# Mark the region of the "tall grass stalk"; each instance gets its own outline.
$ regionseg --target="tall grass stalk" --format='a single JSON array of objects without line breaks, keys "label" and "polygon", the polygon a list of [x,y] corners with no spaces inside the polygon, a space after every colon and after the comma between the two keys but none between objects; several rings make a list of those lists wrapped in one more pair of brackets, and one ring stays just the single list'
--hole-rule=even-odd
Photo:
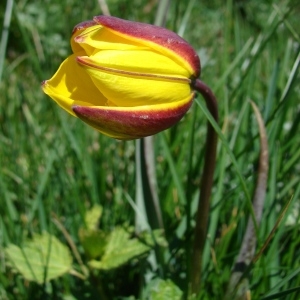
[{"label": "tall grass stalk", "polygon": [[0,83],[1,81],[4,65],[5,57],[8,39],[9,34],[9,30],[14,2],[13,0],[7,0],[6,5],[3,24],[2,31],[0,46]]}]

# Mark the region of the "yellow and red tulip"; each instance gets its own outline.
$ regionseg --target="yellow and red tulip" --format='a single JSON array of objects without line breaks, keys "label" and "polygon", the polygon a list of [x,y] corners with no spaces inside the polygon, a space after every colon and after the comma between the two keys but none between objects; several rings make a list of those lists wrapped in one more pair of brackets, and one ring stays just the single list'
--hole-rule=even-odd
[{"label": "yellow and red tulip", "polygon": [[125,140],[139,138],[155,134],[170,127],[180,120],[191,106],[195,94],[191,86],[191,82],[200,75],[200,63],[199,58],[194,49],[184,40],[176,34],[166,29],[152,25],[124,20],[108,16],[97,16],[91,21],[80,23],[74,28],[71,40],[73,54],[66,59],[52,78],[42,83],[43,90],[63,108],[71,114],[78,117],[85,122],[102,133],[111,137]]}]

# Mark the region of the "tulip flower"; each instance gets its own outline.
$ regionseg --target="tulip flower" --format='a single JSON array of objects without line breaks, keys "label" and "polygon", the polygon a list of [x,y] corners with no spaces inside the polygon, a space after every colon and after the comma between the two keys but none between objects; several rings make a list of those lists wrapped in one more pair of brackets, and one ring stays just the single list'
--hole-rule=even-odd
[{"label": "tulip flower", "polygon": [[[64,109],[72,115],[77,117],[101,133],[114,138],[124,140],[136,139],[152,135],[171,127],[181,119],[190,107],[195,96],[195,91],[201,93],[205,100],[208,110],[216,123],[218,122],[218,107],[216,99],[213,93],[207,85],[197,78],[200,76],[200,60],[194,49],[184,40],[176,34],[166,29],[152,25],[128,21],[108,16],[97,16],[91,21],[87,21],[79,24],[74,28],[71,39],[72,54],[62,64],[52,78],[41,83],[43,90]],[[207,126],[206,147],[202,180],[196,218],[193,252],[191,258],[191,290],[194,295],[198,293],[201,281],[202,257],[206,237],[210,198],[216,158],[217,140],[217,134],[212,124],[208,121]]]},{"label": "tulip flower", "polygon": [[105,135],[122,140],[135,139],[155,134],[172,126],[180,120],[189,109],[193,101],[195,93],[191,84],[200,74],[200,60],[194,49],[184,40],[176,34],[166,29],[152,25],[124,20],[109,16],[97,16],[91,21],[86,21],[75,26],[71,39],[72,54],[62,63],[58,70],[52,78],[42,83],[43,91],[53,99],[64,109],[72,115],[77,117]]}]

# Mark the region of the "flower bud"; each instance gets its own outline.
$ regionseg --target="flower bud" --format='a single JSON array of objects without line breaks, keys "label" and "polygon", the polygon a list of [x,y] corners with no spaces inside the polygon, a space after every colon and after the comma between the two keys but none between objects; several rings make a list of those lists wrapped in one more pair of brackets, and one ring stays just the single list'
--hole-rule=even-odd
[{"label": "flower bud", "polygon": [[96,16],[93,21],[87,21],[79,24],[74,28],[71,43],[73,54],[64,61],[54,76],[42,84],[43,90],[63,108],[71,114],[78,117],[85,122],[102,133],[114,138],[125,140],[139,138],[155,134],[170,127],[180,120],[191,106],[194,95],[190,81],[200,75],[200,63],[199,58],[193,48],[184,40],[176,34],[164,28],[142,23],[127,21],[113,17],[105,16]]}]

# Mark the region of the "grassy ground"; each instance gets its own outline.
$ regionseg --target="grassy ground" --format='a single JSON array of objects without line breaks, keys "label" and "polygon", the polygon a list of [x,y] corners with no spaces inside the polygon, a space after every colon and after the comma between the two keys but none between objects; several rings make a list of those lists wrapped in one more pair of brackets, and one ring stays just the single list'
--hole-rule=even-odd
[{"label": "grassy ground", "polygon": [[[15,1],[9,26],[9,38],[5,54],[0,91],[0,299],[114,299],[171,299],[162,287],[159,297],[156,292],[160,283],[175,283],[171,287],[174,299],[187,291],[187,257],[193,233],[186,224],[188,204],[191,200],[191,214],[195,213],[202,167],[206,125],[206,119],[200,106],[196,102],[181,122],[173,128],[155,136],[155,156],[158,191],[165,231],[164,237],[168,244],[136,258],[119,267],[106,270],[92,268],[81,278],[89,259],[80,234],[91,208],[101,205],[102,213],[99,227],[106,236],[118,228],[125,228],[130,231],[135,223],[136,210],[132,204],[136,195],[135,164],[135,142],[116,141],[99,134],[80,121],[60,110],[40,89],[41,80],[50,78],[64,58],[70,53],[69,38],[74,25],[102,13],[96,1]],[[300,166],[300,124],[299,53],[300,45],[299,18],[300,8],[296,1],[233,1],[180,1],[171,1],[168,13],[166,27],[181,34],[198,51],[202,64],[202,80],[208,84],[217,96],[220,112],[220,126],[226,142],[219,142],[207,241],[203,258],[202,285],[199,299],[223,299],[233,266],[241,245],[249,213],[249,200],[246,194],[252,195],[255,187],[260,144],[257,124],[249,99],[258,105],[266,126],[270,155],[269,176],[262,221],[257,231],[259,250],[274,227],[284,206],[291,200],[289,207],[272,240],[249,274],[252,299],[299,299],[300,275],[299,228]],[[24,250],[25,241],[44,232],[54,235],[73,256],[72,270],[77,271],[40,284],[26,279],[15,270],[4,249],[13,244]],[[107,2],[111,15],[132,20],[153,23],[157,12],[157,1],[143,0],[125,1],[111,0]],[[235,166],[224,144],[228,144],[237,162]],[[5,3],[0,3],[1,12],[5,12]],[[2,13],[0,19],[2,24],[7,13]],[[82,262],[73,255],[78,252]]]}]

